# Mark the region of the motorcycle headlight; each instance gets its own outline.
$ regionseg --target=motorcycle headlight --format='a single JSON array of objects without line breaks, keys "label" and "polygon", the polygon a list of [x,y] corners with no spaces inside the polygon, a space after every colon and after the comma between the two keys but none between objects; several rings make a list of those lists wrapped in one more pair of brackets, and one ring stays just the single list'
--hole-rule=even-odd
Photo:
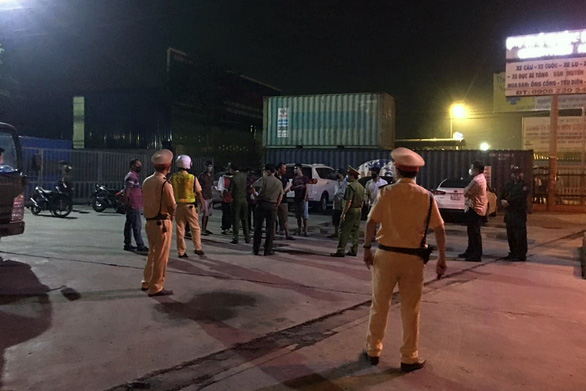
[{"label": "motorcycle headlight", "polygon": [[24,194],[20,194],[20,195],[14,198],[13,203],[12,211],[11,222],[18,222],[23,220],[24,216],[24,208],[25,204],[24,199]]}]

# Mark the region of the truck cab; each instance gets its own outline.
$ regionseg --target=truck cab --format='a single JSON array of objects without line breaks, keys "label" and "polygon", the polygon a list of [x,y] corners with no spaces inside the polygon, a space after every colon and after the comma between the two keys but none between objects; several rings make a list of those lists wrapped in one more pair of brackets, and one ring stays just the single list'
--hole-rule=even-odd
[{"label": "truck cab", "polygon": [[22,153],[20,144],[16,130],[13,126],[0,122],[0,237],[22,234],[24,231],[24,192],[26,184],[26,178],[22,172]]}]

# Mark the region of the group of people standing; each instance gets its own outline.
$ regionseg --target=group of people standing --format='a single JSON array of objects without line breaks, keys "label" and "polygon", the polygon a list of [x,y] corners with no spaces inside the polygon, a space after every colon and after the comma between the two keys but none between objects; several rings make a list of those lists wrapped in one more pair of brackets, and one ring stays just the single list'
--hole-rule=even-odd
[{"label": "group of people standing", "polygon": [[[419,320],[424,277],[423,272],[430,254],[426,239],[428,227],[435,233],[438,255],[435,269],[439,279],[446,273],[446,238],[444,224],[434,197],[415,182],[415,177],[425,162],[420,155],[406,148],[395,148],[390,155],[394,161],[393,176],[396,180],[396,184],[378,186],[378,171],[371,179],[365,188],[358,182],[359,172],[350,166],[346,177],[342,170],[338,170],[338,185],[334,199],[334,219],[339,220],[337,250],[332,257],[357,256],[359,227],[363,203],[370,203],[363,248],[363,261],[372,272],[372,300],[367,334],[363,355],[373,366],[378,364],[394,287],[398,284],[401,300],[401,314],[403,329],[403,343],[400,349],[402,372],[410,372],[423,368],[426,361],[419,356]],[[173,155],[171,151],[163,149],[153,154],[154,173],[144,180],[142,187],[147,234],[150,247],[141,287],[150,296],[171,295],[172,291],[164,289],[165,272],[170,250],[174,217],[177,225],[177,247],[180,257],[186,257],[183,233],[185,225],[191,227],[196,254],[202,255],[196,198],[205,210],[211,197],[206,199],[199,179],[188,172],[191,167],[191,159],[184,155],[177,157],[178,172],[168,181]],[[241,223],[245,242],[249,241],[247,196],[252,195],[256,201],[253,246],[253,254],[259,255],[264,221],[266,236],[263,255],[273,255],[272,245],[277,218],[283,217],[281,224],[289,238],[286,208],[282,207],[286,192],[293,188],[295,192],[295,211],[300,234],[306,233],[306,209],[308,180],[303,179],[302,165],[296,166],[298,179],[286,180],[286,166],[267,164],[264,168],[264,175],[249,186],[246,177],[233,163],[230,167],[231,179],[226,184],[232,197],[230,208],[233,230],[233,243],[238,244]],[[523,261],[526,254],[526,200],[529,191],[517,167],[513,167],[511,179],[501,197],[501,203],[506,209],[505,218],[511,251],[507,259]],[[484,166],[479,162],[474,162],[470,168],[471,181],[465,190],[467,223],[469,240],[467,250],[463,254],[467,260],[478,261],[483,254],[478,217],[486,214],[486,181],[483,174]],[[127,182],[128,197],[138,199],[135,174],[140,173],[139,162],[133,160]],[[132,228],[138,219],[131,213],[126,216]],[[353,242],[347,254],[345,249],[348,239]],[[372,243],[378,241],[378,249],[373,254]],[[203,177],[203,183],[210,179]],[[373,190],[377,195],[371,198]]]}]

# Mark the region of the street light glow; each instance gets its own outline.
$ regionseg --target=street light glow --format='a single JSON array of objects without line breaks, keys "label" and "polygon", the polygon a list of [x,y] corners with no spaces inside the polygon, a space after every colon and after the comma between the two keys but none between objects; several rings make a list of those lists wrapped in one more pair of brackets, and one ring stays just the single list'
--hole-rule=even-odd
[{"label": "street light glow", "polygon": [[481,151],[487,151],[490,147],[491,146],[487,143],[486,142],[482,142],[479,147]]},{"label": "street light glow", "polygon": [[464,139],[464,135],[460,132],[455,132],[453,135],[453,140],[462,141]]},{"label": "street light glow", "polygon": [[457,103],[459,104],[453,104],[450,109],[451,117],[454,118],[460,119],[468,117],[467,116],[467,112],[466,107],[462,104]]}]

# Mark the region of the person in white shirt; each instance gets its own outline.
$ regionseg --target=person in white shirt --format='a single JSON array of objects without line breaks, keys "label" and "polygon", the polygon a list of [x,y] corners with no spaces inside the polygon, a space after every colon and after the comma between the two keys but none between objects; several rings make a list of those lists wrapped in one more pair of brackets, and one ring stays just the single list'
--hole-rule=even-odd
[{"label": "person in white shirt", "polygon": [[365,189],[366,199],[370,210],[374,204],[376,200],[379,193],[379,189],[384,186],[385,186],[389,183],[380,177],[380,167],[371,167],[371,178],[366,184]]}]

